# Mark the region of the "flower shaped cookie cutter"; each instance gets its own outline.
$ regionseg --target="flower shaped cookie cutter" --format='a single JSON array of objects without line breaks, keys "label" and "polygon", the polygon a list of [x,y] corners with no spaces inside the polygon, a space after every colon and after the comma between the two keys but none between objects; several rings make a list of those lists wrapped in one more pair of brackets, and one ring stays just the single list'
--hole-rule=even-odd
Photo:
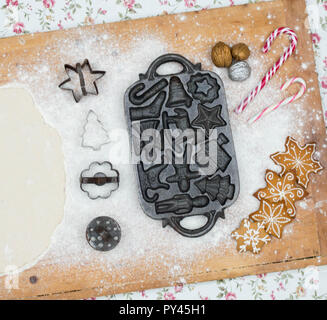
[{"label": "flower shaped cookie cutter", "polygon": [[106,161],[104,162],[92,162],[89,167],[81,172],[80,177],[80,186],[81,190],[87,193],[88,197],[92,200],[101,199],[105,199],[109,198],[112,192],[118,189],[119,185],[119,171],[115,170],[110,162]]}]

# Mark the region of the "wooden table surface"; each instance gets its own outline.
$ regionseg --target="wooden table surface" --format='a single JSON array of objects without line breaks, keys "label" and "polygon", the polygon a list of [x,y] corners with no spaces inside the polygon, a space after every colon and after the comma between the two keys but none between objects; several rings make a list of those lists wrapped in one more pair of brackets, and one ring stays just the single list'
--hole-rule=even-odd
[{"label": "wooden table surface", "polygon": [[[294,226],[292,234],[288,237],[279,241],[274,241],[255,259],[250,255],[214,252],[209,255],[203,252],[198,253],[197,263],[187,273],[181,268],[180,274],[170,275],[168,267],[162,264],[162,260],[146,266],[141,259],[132,261],[128,266],[118,267],[109,272],[95,262],[85,265],[61,266],[60,262],[51,260],[51,254],[44,256],[38,264],[22,272],[19,276],[19,289],[7,290],[5,286],[6,277],[0,278],[0,299],[16,298],[51,299],[81,298],[160,287],[171,285],[182,277],[189,283],[305,267],[311,265],[327,264],[327,217],[322,213],[327,211],[327,169],[320,175],[316,175],[309,188],[308,208],[298,208],[297,215],[299,221]],[[208,47],[196,41],[189,46],[185,46],[182,34],[194,39],[199,35],[203,37],[237,39],[233,30],[242,28],[244,37],[251,47],[260,50],[263,40],[254,36],[259,28],[262,35],[266,37],[274,29],[281,26],[297,27],[297,33],[299,37],[298,50],[302,58],[297,55],[290,58],[287,63],[287,68],[281,68],[278,74],[279,79],[286,79],[288,73],[299,70],[301,63],[314,60],[310,36],[305,26],[305,0],[279,0],[278,1],[261,3],[259,12],[254,4],[182,14],[190,18],[183,21],[174,15],[165,16],[86,27],[76,29],[28,35],[0,40],[0,84],[7,84],[15,74],[7,75],[6,65],[14,65],[25,68],[30,68],[35,64],[37,53],[57,40],[67,37],[79,39],[79,32],[94,34],[109,33],[117,38],[123,47],[137,32],[148,32],[168,43],[171,51],[190,57],[195,53],[208,55]],[[321,104],[317,76],[312,62],[307,69],[302,71],[301,76],[305,79],[313,79],[311,86],[315,88],[303,97],[306,106],[312,110],[321,110]],[[322,113],[320,117],[307,118],[306,128],[316,128],[314,135],[310,129],[310,135],[301,143],[314,141],[319,146],[325,143],[326,135]],[[59,60],[58,53],[53,52],[53,73],[63,66],[55,62]],[[320,158],[323,166],[327,167],[326,149],[321,149]],[[269,62],[274,62],[281,52],[266,54]],[[36,275],[39,280],[36,284],[31,284],[30,277]],[[266,18],[268,13],[274,17],[269,25]],[[195,19],[198,21],[201,28],[191,22]],[[209,69],[212,67],[203,63],[203,69]],[[280,39],[281,43],[288,44],[287,39]],[[161,271],[149,274],[150,269]],[[248,20],[248,12],[253,16]],[[216,28],[218,20],[220,27]],[[159,25],[161,32],[157,33]]]}]

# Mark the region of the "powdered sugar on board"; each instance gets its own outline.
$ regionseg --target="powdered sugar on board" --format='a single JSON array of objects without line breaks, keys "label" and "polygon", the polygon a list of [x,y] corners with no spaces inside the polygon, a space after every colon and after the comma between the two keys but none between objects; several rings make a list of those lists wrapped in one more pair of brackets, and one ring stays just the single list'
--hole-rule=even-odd
[{"label": "powdered sugar on board", "polygon": [[[285,140],[288,135],[299,137],[303,135],[304,122],[307,114],[300,100],[264,118],[253,126],[247,124],[248,118],[270,102],[279,100],[278,87],[281,83],[273,82],[260,93],[247,112],[237,116],[232,111],[245,94],[256,84],[262,75],[262,67],[265,63],[265,59],[262,55],[253,53],[249,60],[252,70],[251,78],[243,83],[232,82],[228,79],[227,70],[213,68],[221,77],[224,83],[230,112],[230,118],[239,168],[241,190],[237,202],[225,212],[226,220],[219,219],[213,229],[205,236],[195,239],[184,238],[168,227],[162,228],[160,221],[152,220],[144,214],[138,202],[136,178],[132,166],[128,164],[129,156],[129,145],[123,105],[123,98],[126,88],[136,81],[139,73],[145,72],[152,61],[160,55],[168,52],[168,44],[147,34],[137,34],[128,45],[128,50],[121,48],[118,41],[107,34],[100,36],[83,31],[78,40],[58,40],[54,47],[46,47],[40,55],[39,63],[32,68],[20,67],[17,78],[13,80],[29,89],[46,121],[57,129],[63,140],[66,175],[66,199],[64,219],[53,236],[48,253],[62,266],[92,264],[94,260],[106,270],[127,266],[133,261],[141,261],[146,268],[154,264],[164,264],[169,270],[170,275],[178,275],[184,273],[181,269],[191,267],[199,253],[209,255],[216,250],[233,252],[235,245],[229,234],[239,226],[240,221],[258,208],[259,202],[251,195],[259,188],[264,186],[264,171],[268,169],[279,170],[270,159],[269,155],[279,150],[283,150]],[[94,161],[110,161],[120,173],[121,181],[119,189],[113,193],[109,199],[92,201],[79,189],[79,173]],[[85,96],[77,105],[70,93],[58,89],[58,85],[66,76],[63,66],[66,62],[73,65],[88,57],[92,68],[107,71],[106,76],[98,81],[99,96]],[[122,231],[121,242],[114,250],[105,254],[94,251],[85,241],[85,230],[88,223],[98,215],[109,215],[120,224]],[[81,137],[86,117],[90,109],[96,112],[110,136],[110,142],[97,151],[81,148]],[[209,57],[195,56],[188,58],[195,63],[200,62],[210,65]],[[61,63],[56,72],[52,73],[53,69],[51,55],[57,54]],[[287,226],[286,237],[291,231],[293,226]]]}]

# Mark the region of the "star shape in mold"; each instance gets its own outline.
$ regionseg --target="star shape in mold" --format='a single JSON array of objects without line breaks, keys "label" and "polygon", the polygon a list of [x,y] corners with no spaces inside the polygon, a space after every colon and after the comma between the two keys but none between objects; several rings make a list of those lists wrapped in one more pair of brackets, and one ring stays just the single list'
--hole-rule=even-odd
[{"label": "star shape in mold", "polygon": [[313,159],[313,154],[315,153],[315,149],[316,145],[313,143],[309,143],[302,147],[299,144],[295,139],[291,137],[287,137],[286,144],[285,142],[286,152],[278,152],[271,155],[271,158],[274,162],[282,167],[282,174],[288,170],[296,170],[297,179],[299,184],[306,188],[308,184],[309,180],[309,175],[311,172],[316,173],[323,169],[321,165],[318,161]]},{"label": "star shape in mold", "polygon": [[82,64],[77,63],[75,67],[65,63],[64,67],[68,78],[58,85],[60,89],[71,91],[74,98],[77,103],[81,100],[83,96],[90,94],[94,95],[98,95],[98,88],[96,84],[96,81],[101,78],[105,75],[105,71],[92,70],[90,64],[87,58]]},{"label": "star shape in mold", "polygon": [[261,200],[259,210],[249,215],[252,220],[256,222],[260,222],[264,223],[266,232],[269,234],[274,236],[281,239],[282,232],[284,227],[292,221],[292,218],[287,214],[286,209],[284,202],[271,203],[271,202],[265,200]]},{"label": "star shape in mold", "polygon": [[289,171],[285,172],[281,177],[275,172],[271,170],[267,170],[265,176],[265,180],[267,184],[265,188],[260,189],[253,195],[259,200],[266,200],[273,203],[283,201],[285,202],[286,210],[290,217],[295,217],[296,213],[295,202],[301,200],[307,196],[308,194],[305,189],[301,186],[296,184],[296,176],[295,172]]},{"label": "star shape in mold", "polygon": [[196,93],[204,93],[206,96],[208,93],[208,92],[212,87],[208,82],[206,79],[204,79],[201,81],[196,82]]},{"label": "star shape in mold", "polygon": [[226,123],[221,116],[221,112],[222,106],[220,105],[210,108],[205,106],[201,104],[198,104],[198,116],[193,120],[192,125],[196,127],[200,127],[206,130],[206,134],[208,133],[210,129],[214,129],[215,127],[219,127],[227,125],[226,124]]}]

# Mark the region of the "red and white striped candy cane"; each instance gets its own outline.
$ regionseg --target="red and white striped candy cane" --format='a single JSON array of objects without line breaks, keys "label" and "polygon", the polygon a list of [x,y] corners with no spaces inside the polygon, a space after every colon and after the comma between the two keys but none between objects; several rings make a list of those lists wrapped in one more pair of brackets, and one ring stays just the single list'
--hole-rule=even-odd
[{"label": "red and white striped candy cane", "polygon": [[293,77],[285,82],[281,87],[280,90],[283,91],[288,88],[291,84],[296,83],[300,83],[301,87],[299,91],[294,95],[289,97],[282,100],[276,104],[267,107],[253,117],[249,120],[249,123],[254,123],[265,115],[271,112],[284,105],[286,105],[302,97],[306,90],[306,82],[301,78],[297,77]]},{"label": "red and white striped candy cane", "polygon": [[238,114],[242,112],[247,106],[265,86],[282,65],[290,56],[294,52],[297,45],[297,36],[295,32],[291,29],[287,27],[280,27],[271,33],[269,37],[268,37],[262,50],[265,54],[269,51],[274,40],[281,34],[285,34],[289,35],[291,39],[291,43],[289,47],[285,50],[283,54],[278,60],[270,69],[262,79],[261,81],[251,92],[238,106],[234,111]]}]

